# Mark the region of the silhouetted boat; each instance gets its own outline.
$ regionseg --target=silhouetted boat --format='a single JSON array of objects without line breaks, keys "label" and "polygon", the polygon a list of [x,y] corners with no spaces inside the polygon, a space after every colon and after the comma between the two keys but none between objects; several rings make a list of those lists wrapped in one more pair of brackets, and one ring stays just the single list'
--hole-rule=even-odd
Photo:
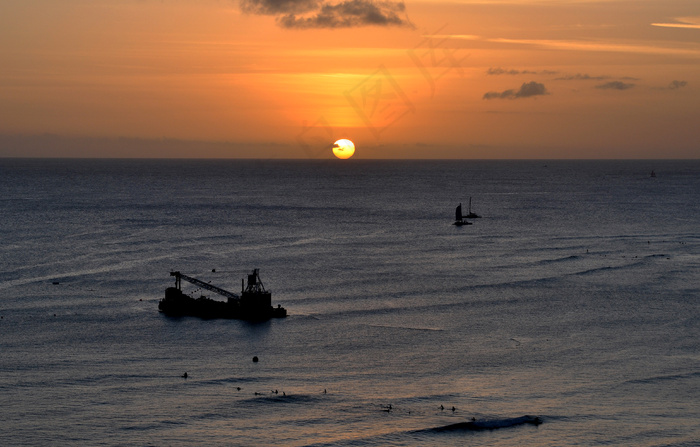
[{"label": "silhouetted boat", "polygon": [[463,219],[462,212],[461,203],[457,206],[456,211],[456,219],[453,225],[460,226],[467,225],[471,225],[471,223]]},{"label": "silhouetted boat", "polygon": [[[271,293],[265,289],[259,277],[258,269],[254,269],[252,273],[248,275],[248,281],[245,289],[242,279],[242,291],[240,296],[231,292],[177,272],[169,273],[176,278],[175,287],[170,287],[165,290],[165,297],[159,301],[159,310],[168,316],[194,316],[207,319],[222,318],[231,319],[254,320],[258,321],[273,318],[282,318],[287,316],[287,310],[279,305],[275,308],[271,304]],[[227,301],[218,301],[202,296],[196,299],[184,294],[181,290],[181,283],[182,279],[226,297]]]},{"label": "silhouetted boat", "polygon": [[466,216],[466,218],[479,218],[482,216],[476,215],[478,214],[472,212],[471,207],[471,196],[469,199],[468,213]]}]

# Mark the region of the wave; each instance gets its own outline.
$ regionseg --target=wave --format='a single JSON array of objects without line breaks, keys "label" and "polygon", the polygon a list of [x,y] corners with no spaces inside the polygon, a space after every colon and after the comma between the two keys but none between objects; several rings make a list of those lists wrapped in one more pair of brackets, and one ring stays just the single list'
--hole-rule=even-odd
[{"label": "wave", "polygon": [[540,417],[526,415],[521,417],[476,421],[469,421],[431,428],[406,431],[387,432],[371,436],[350,439],[336,440],[331,443],[322,442],[322,443],[305,444],[305,447],[372,446],[399,445],[439,445],[434,437],[439,437],[441,433],[447,432],[459,434],[461,432],[474,432],[504,428],[527,424],[537,426],[544,422]]},{"label": "wave", "polygon": [[533,263],[531,264],[539,266],[543,265],[547,265],[564,262],[565,261],[574,261],[582,259],[582,257],[578,255],[571,255],[569,256],[552,259],[544,259]]},{"label": "wave", "polygon": [[433,327],[426,327],[406,326],[398,325],[376,324],[366,324],[370,327],[380,328],[397,329],[401,329],[417,331],[442,331],[445,329]]},{"label": "wave", "polygon": [[683,374],[661,375],[657,376],[638,379],[629,380],[624,383],[630,384],[652,384],[669,381],[683,380],[696,379],[700,376],[700,372],[689,372]]},{"label": "wave", "polygon": [[301,404],[305,404],[316,403],[322,399],[322,395],[300,394],[285,394],[287,392],[275,390],[276,391],[264,392],[255,392],[253,397],[240,400],[240,404],[263,404],[278,403]]},{"label": "wave", "polygon": [[485,420],[480,420],[472,419],[471,421],[456,423],[429,429],[427,431],[437,432],[460,431],[472,431],[491,430],[528,424],[537,426],[543,423],[542,418],[535,416],[525,415],[520,417]]}]

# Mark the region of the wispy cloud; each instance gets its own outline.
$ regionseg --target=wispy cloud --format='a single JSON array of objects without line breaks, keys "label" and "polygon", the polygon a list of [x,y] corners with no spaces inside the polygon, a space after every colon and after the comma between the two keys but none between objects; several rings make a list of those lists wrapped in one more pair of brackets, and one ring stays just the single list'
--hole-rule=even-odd
[{"label": "wispy cloud", "polygon": [[540,71],[523,70],[509,69],[504,69],[499,67],[497,68],[490,68],[486,71],[488,75],[515,75],[530,74],[528,75],[537,74],[543,74],[548,75],[557,74],[557,71],[544,70]]},{"label": "wispy cloud", "polygon": [[332,3],[322,0],[241,0],[241,9],[246,13],[276,16],[276,20],[279,26],[286,28],[302,29],[335,28],[350,28],[368,26],[383,26],[414,27],[405,15],[405,4],[401,1],[355,0],[345,0],[338,3]]},{"label": "wispy cloud", "polygon": [[[426,37],[449,39],[471,40],[502,44],[519,45],[523,45],[546,49],[571,51],[600,52],[612,52],[638,54],[663,55],[671,55],[689,57],[700,57],[700,49],[692,48],[682,48],[666,46],[653,45],[606,42],[591,40],[564,40],[530,39],[490,38],[472,35],[434,35]],[[686,26],[684,27],[700,27],[700,23]]]},{"label": "wispy cloud", "polygon": [[679,28],[696,29],[700,29],[700,25],[690,24],[668,23],[653,23],[650,25],[658,27]]},{"label": "wispy cloud", "polygon": [[612,81],[604,84],[598,85],[597,84],[596,88],[601,89],[622,90],[625,90],[633,88],[636,85],[632,83],[625,83],[621,81]]},{"label": "wispy cloud", "polygon": [[678,23],[653,23],[650,25],[658,27],[679,28],[696,29],[700,29],[700,17],[681,17],[676,19]]},{"label": "wispy cloud", "polygon": [[687,86],[687,82],[686,81],[682,81],[674,80],[669,84],[668,89],[669,89],[673,90],[682,88]]},{"label": "wispy cloud", "polygon": [[500,38],[488,40],[491,42],[527,45],[543,48],[551,49],[575,51],[608,52],[669,55],[688,56],[700,57],[700,51],[695,49],[690,49],[666,47],[651,45],[635,45],[611,43],[584,41],[546,40],[518,39],[511,39]]},{"label": "wispy cloud", "polygon": [[526,98],[545,95],[549,94],[544,85],[533,81],[528,83],[523,83],[519,90],[510,89],[502,92],[488,92],[483,95],[483,99],[513,99]]},{"label": "wispy cloud", "polygon": [[[601,81],[616,78],[612,76],[604,75],[592,76],[588,74],[578,73],[574,75],[567,75],[555,78],[554,80],[561,81]],[[620,80],[633,81],[638,81],[640,78],[631,77],[627,76],[625,77],[616,77]]]},{"label": "wispy cloud", "polygon": [[574,75],[568,75],[556,78],[555,80],[573,81],[574,80],[603,80],[610,79],[610,76],[591,76],[588,74],[584,74],[578,73]]},{"label": "wispy cloud", "polygon": [[445,35],[433,34],[431,35],[423,35],[422,37],[426,38],[441,39],[449,39],[470,40],[488,40],[478,35],[453,34]]}]

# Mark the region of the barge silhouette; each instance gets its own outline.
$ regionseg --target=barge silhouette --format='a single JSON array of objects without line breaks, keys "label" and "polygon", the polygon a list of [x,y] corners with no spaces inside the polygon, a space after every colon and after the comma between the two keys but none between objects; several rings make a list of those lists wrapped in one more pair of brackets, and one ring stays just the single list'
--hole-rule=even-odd
[{"label": "barge silhouette", "polygon": [[[247,287],[242,283],[242,290],[240,296],[236,294],[189,276],[183,274],[178,271],[169,274],[175,277],[175,287],[170,287],[165,290],[165,297],[159,301],[159,310],[168,316],[193,316],[208,319],[236,319],[256,321],[261,321],[273,318],[283,318],[287,316],[287,310],[279,305],[275,308],[271,304],[271,293],[265,289],[259,277],[259,269],[254,269],[252,273],[247,276]],[[181,284],[182,279],[225,297],[227,301],[214,300],[206,297],[194,298],[182,293]]]}]

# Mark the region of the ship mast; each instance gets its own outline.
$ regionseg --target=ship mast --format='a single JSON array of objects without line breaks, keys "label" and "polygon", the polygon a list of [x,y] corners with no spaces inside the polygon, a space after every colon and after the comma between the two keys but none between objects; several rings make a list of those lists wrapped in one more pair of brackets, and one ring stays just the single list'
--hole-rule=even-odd
[{"label": "ship mast", "polygon": [[266,291],[261,280],[259,276],[259,269],[254,269],[252,274],[248,274],[248,284],[244,292],[249,293],[266,293]]}]

